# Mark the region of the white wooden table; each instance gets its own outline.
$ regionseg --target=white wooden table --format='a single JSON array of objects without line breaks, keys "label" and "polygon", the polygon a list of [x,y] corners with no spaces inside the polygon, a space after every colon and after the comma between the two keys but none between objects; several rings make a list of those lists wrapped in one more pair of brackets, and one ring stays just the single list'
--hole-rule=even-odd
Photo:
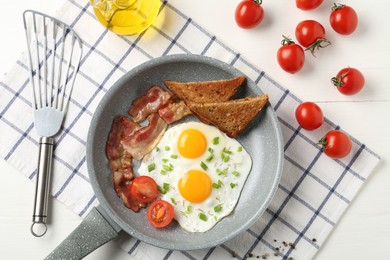
[{"label": "white wooden table", "polygon": [[[350,36],[340,36],[333,32],[328,22],[329,8],[333,3],[326,0],[319,9],[308,12],[297,10],[294,1],[262,1],[265,12],[265,18],[260,26],[251,30],[244,30],[237,27],[234,20],[234,10],[240,0],[220,1],[205,0],[191,1],[170,0],[170,2],[244,56],[302,99],[316,102],[321,106],[326,117],[341,125],[343,129],[364,143],[381,156],[382,161],[341,220],[325,245],[316,256],[317,260],[338,259],[383,259],[390,242],[390,151],[390,123],[389,119],[390,105],[390,26],[389,6],[386,0],[368,1],[359,0],[342,2],[352,5],[359,15],[360,23],[356,32]],[[0,259],[41,259],[53,249],[80,223],[81,219],[57,201],[51,200],[50,209],[51,221],[48,232],[43,238],[35,238],[30,233],[31,218],[35,185],[2,160],[0,162]],[[317,58],[307,55],[305,67],[299,74],[291,75],[281,70],[277,63],[275,56],[280,44],[281,34],[294,36],[295,25],[302,20],[313,18],[321,22],[328,32],[328,37],[333,45],[317,53]],[[29,8],[52,14],[61,5],[62,1],[33,0],[3,1],[0,19],[0,73],[4,75],[25,48],[24,34],[22,23],[22,12]],[[332,86],[329,79],[345,66],[352,66],[360,69],[366,77],[366,88],[355,96],[342,96]],[[87,259],[132,259],[125,252],[117,247],[112,241],[87,257]]]}]

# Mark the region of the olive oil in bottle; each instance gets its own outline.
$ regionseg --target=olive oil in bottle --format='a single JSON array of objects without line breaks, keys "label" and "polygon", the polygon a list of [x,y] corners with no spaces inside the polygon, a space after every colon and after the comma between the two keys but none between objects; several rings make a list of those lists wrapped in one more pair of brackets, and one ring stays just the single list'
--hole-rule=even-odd
[{"label": "olive oil in bottle", "polygon": [[100,23],[107,28],[117,34],[122,35],[132,35],[141,33],[151,25],[157,17],[161,4],[160,0],[90,0],[96,16]]}]

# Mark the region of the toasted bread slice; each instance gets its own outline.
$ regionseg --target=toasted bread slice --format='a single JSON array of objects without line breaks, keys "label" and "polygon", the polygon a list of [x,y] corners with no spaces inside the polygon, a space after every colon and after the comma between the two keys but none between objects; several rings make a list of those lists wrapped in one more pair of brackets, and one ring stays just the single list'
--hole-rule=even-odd
[{"label": "toasted bread slice", "polygon": [[164,81],[164,85],[178,97],[187,103],[188,102],[197,102],[201,103],[212,102],[223,102],[228,100],[235,94],[238,87],[242,85],[245,80],[245,76],[241,76],[229,79],[211,81],[193,82],[186,82]]},{"label": "toasted bread slice", "polygon": [[[211,123],[217,127],[223,132],[227,134],[229,137],[234,138],[240,134],[268,102],[268,95],[250,97],[222,102],[204,103],[188,102],[187,105],[194,114],[202,121],[206,123]],[[206,118],[206,122],[202,120]]]}]

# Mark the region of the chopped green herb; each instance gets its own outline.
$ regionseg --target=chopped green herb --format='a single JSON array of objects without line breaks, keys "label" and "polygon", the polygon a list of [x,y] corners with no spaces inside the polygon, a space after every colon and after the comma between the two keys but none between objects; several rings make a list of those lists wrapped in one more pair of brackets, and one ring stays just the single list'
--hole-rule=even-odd
[{"label": "chopped green herb", "polygon": [[212,186],[213,187],[217,189],[221,188],[223,185],[222,181],[220,180],[219,179],[217,183],[213,183]]},{"label": "chopped green herb", "polygon": [[169,146],[165,146],[164,148],[167,152],[168,150],[169,152],[170,148]]},{"label": "chopped green herb", "polygon": [[210,147],[208,149],[208,151],[211,153],[215,152],[213,151],[215,150]]},{"label": "chopped green herb", "polygon": [[232,152],[225,147],[224,147],[222,152],[228,154],[232,154]]},{"label": "chopped green herb", "polygon": [[239,146],[237,149],[238,152],[242,152],[243,149],[242,146]]},{"label": "chopped green herb", "polygon": [[156,152],[159,152],[160,150],[160,148],[158,147],[156,147]]},{"label": "chopped green herb", "polygon": [[233,170],[232,173],[234,176],[238,176],[239,174],[239,172],[235,170]]},{"label": "chopped green herb", "polygon": [[230,183],[230,187],[233,188],[237,185],[233,183]]},{"label": "chopped green herb", "polygon": [[215,137],[212,139],[212,143],[215,145],[219,144],[219,137]]},{"label": "chopped green herb", "polygon": [[214,220],[217,221],[218,220],[216,216],[214,216]]},{"label": "chopped green herb", "polygon": [[170,184],[166,183],[163,183],[163,187],[162,187],[158,185],[158,190],[159,190],[161,194],[166,194],[170,188]]},{"label": "chopped green herb", "polygon": [[165,175],[166,173],[166,171],[162,169],[160,172],[160,174]]},{"label": "chopped green herb", "polygon": [[203,162],[201,162],[200,165],[202,168],[202,169],[206,171],[208,168],[208,166]]},{"label": "chopped green herb", "polygon": [[175,199],[174,198],[170,198],[171,202],[176,205],[177,205],[177,203]]},{"label": "chopped green herb", "polygon": [[199,213],[198,216],[202,221],[207,221],[207,216],[203,213]]},{"label": "chopped green herb", "polygon": [[177,159],[178,157],[178,155],[172,154],[170,157],[173,159]]},{"label": "chopped green herb", "polygon": [[210,162],[214,157],[213,153],[212,155],[211,153],[206,159],[207,162]]},{"label": "chopped green herb", "polygon": [[191,213],[192,211],[192,206],[190,205],[188,205],[186,209],[186,213]]},{"label": "chopped green herb", "polygon": [[230,156],[225,155],[225,157],[224,155],[222,159],[223,161],[224,162],[228,162],[230,160]]},{"label": "chopped green herb", "polygon": [[162,161],[163,163],[167,163],[169,160],[167,158],[163,158]]},{"label": "chopped green herb", "polygon": [[216,212],[220,212],[222,209],[222,208],[221,204],[218,204],[218,205],[214,207],[214,211]]},{"label": "chopped green herb", "polygon": [[173,169],[173,165],[171,164],[167,165],[165,164],[162,166],[164,170],[168,171],[172,171]]},{"label": "chopped green herb", "polygon": [[216,172],[217,172],[218,175],[221,175],[226,176],[227,172],[228,169],[226,168],[222,170],[221,170],[217,168]]},{"label": "chopped green herb", "polygon": [[148,172],[150,172],[154,170],[155,168],[155,163],[152,163],[148,165]]}]

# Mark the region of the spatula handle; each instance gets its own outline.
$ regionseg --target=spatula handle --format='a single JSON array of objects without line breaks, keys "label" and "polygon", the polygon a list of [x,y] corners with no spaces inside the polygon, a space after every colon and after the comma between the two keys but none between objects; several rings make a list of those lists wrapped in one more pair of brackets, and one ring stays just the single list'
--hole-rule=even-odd
[{"label": "spatula handle", "polygon": [[[38,237],[43,236],[46,232],[46,227],[48,207],[48,202],[50,186],[50,181],[52,166],[52,157],[53,151],[54,139],[50,137],[41,137],[39,141],[39,153],[38,162],[36,183],[35,196],[33,216],[33,223],[31,227],[31,231],[33,235]],[[35,226],[35,224],[43,224],[44,229],[40,228]]]}]

